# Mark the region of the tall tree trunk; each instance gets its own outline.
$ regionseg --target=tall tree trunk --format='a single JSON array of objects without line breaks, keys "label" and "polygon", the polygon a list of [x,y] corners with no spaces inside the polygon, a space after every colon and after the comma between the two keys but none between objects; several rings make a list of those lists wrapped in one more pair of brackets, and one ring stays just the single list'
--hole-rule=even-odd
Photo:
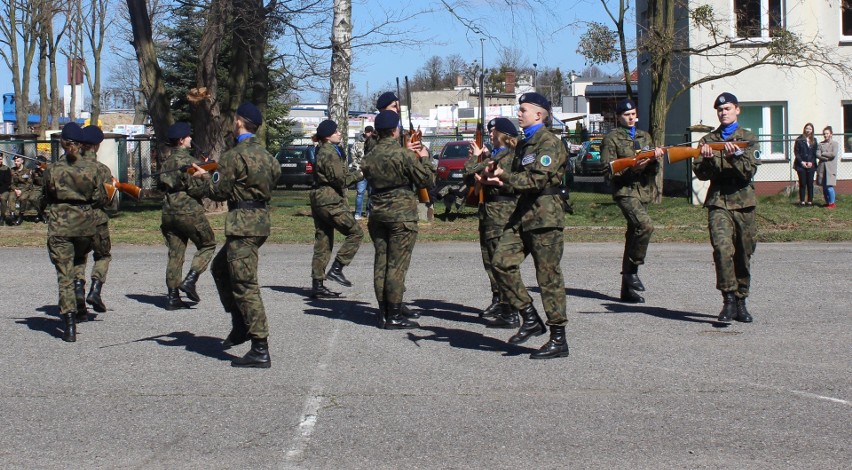
[{"label": "tall tree trunk", "polygon": [[57,63],[58,43],[63,33],[60,33],[58,38],[54,36],[54,32],[52,22],[48,21],[45,27],[45,33],[47,37],[48,55],[50,82],[50,120],[49,129],[58,129],[58,119],[62,112],[57,69]]},{"label": "tall tree trunk", "polygon": [[329,117],[338,124],[338,129],[342,135],[343,149],[347,149],[348,135],[348,120],[350,85],[350,78],[352,55],[351,49],[352,27],[352,9],[351,0],[334,0],[334,11],[331,42],[332,50],[329,99],[328,103]]},{"label": "tall tree trunk", "polygon": [[624,0],[620,0],[619,9],[619,17],[616,25],[616,29],[618,34],[621,60],[625,81],[627,97],[634,100],[634,94],[632,88],[631,80],[632,74],[630,68],[627,52],[627,44],[624,25],[624,19],[627,8],[626,1]]},{"label": "tall tree trunk", "polygon": [[[671,45],[674,38],[675,22],[674,18],[675,0],[653,0],[648,3],[649,33],[653,35],[651,41],[656,41],[659,45],[650,49],[651,101],[649,105],[650,119],[650,126],[649,131],[657,145],[665,145],[666,119],[669,107],[668,92],[671,79]],[[662,202],[664,173],[661,169],[656,178],[656,186],[657,190],[654,196],[654,202]]]},{"label": "tall tree trunk", "polygon": [[[248,83],[250,52],[250,38],[252,34],[252,28],[259,27],[255,21],[257,0],[234,0],[234,13],[233,30],[231,43],[232,55],[230,61],[226,115],[226,119],[234,116],[239,105],[244,100],[246,85]],[[235,136],[232,135],[232,129],[224,129],[227,133],[226,142],[231,142]]]},{"label": "tall tree trunk", "polygon": [[162,155],[168,126],[172,124],[173,118],[163,83],[162,72],[157,61],[155,46],[152,36],[152,28],[145,0],[127,0],[128,7],[133,36],[132,43],[135,49],[140,72],[140,78],[141,92],[146,98],[148,113],[151,118],[160,150],[157,155]]},{"label": "tall tree trunk", "polygon": [[206,24],[199,46],[196,76],[197,89],[191,91],[188,100],[195,109],[192,116],[194,139],[202,150],[207,151],[209,157],[216,159],[226,148],[223,131],[226,126],[222,116],[218,97],[219,87],[217,72],[222,39],[231,13],[232,0],[213,0],[207,12]]},{"label": "tall tree trunk", "polygon": [[39,39],[38,81],[40,129],[40,133],[43,137],[46,131],[49,127],[48,118],[50,110],[50,104],[48,94],[48,85],[47,68],[49,49],[43,31]]}]

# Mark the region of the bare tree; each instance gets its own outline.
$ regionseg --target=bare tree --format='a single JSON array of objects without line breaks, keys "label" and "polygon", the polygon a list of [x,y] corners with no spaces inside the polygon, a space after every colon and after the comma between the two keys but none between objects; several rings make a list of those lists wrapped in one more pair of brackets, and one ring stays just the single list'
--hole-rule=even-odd
[{"label": "bare tree", "polygon": [[16,105],[16,125],[19,133],[27,132],[30,82],[30,73],[37,48],[39,36],[35,2],[28,2],[16,0],[0,0],[0,13],[9,20],[0,21],[0,46],[0,55],[11,72]]},{"label": "bare tree", "polygon": [[352,9],[351,0],[333,0],[333,15],[330,82],[330,88],[328,104],[329,117],[338,124],[338,129],[343,137],[344,149],[348,138],[348,119],[350,80],[352,56],[351,44],[352,36]]},{"label": "bare tree", "polygon": [[84,71],[91,98],[91,122],[96,125],[99,120],[101,97],[101,72],[102,68],[101,59],[105,36],[113,20],[107,16],[110,8],[110,0],[88,0],[87,6],[83,12],[83,17],[86,27],[82,30],[91,55],[91,67],[87,61],[83,61]]}]

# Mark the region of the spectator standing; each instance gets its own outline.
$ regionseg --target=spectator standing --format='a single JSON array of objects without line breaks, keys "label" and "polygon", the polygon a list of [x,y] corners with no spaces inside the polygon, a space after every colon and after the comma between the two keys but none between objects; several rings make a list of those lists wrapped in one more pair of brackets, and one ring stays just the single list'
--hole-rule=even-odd
[{"label": "spectator standing", "polygon": [[818,145],[814,136],[814,127],[812,123],[808,123],[804,126],[803,133],[796,140],[794,146],[794,167],[797,172],[799,180],[799,202],[800,206],[812,206],[814,183],[814,178],[816,170]]},{"label": "spectator standing", "polygon": [[[355,171],[359,173],[364,158],[375,146],[377,140],[373,126],[366,126],[363,133],[356,142],[353,147],[353,160],[352,165]],[[360,220],[363,215],[369,216],[370,211],[369,190],[367,179],[362,177],[356,184],[355,215],[355,220]],[[367,195],[366,208],[364,205],[365,195]]]},{"label": "spectator standing", "polygon": [[840,143],[833,140],[833,131],[831,126],[826,126],[823,131],[824,140],[819,143],[816,156],[818,160],[817,177],[817,182],[822,188],[825,201],[825,208],[832,209],[836,208],[835,199],[835,190],[838,159],[840,152]]}]

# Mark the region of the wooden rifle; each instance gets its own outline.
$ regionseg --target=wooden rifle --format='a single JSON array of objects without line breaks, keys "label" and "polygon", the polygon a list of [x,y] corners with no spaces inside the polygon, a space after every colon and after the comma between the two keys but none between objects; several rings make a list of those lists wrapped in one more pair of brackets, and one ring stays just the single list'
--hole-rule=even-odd
[{"label": "wooden rifle", "polygon": [[[409,129],[403,139],[403,147],[407,148],[409,142],[412,143],[417,144],[422,147],[422,132],[418,126],[417,130],[414,129],[412,117],[412,101],[408,78],[406,75],[405,78],[406,94],[408,106],[408,111]],[[431,202],[428,189],[426,188],[418,188],[418,196],[419,202],[427,204]],[[415,158],[420,158],[417,154]]]},{"label": "wooden rifle", "polygon": [[[638,152],[634,157],[615,159],[609,163],[612,174],[618,174],[629,168],[636,166],[640,161],[654,157],[655,153],[655,149]],[[690,158],[700,156],[700,149],[682,144],[672,146],[662,147],[666,152],[668,156],[668,162],[671,164]],[[708,143],[713,150],[723,150],[725,146],[725,142]],[[731,143],[733,143],[743,150],[748,147],[753,143],[746,141],[736,141]]]},{"label": "wooden rifle", "polygon": [[[174,172],[185,172],[191,175],[197,171],[191,163],[187,165],[183,165],[177,168],[166,170],[161,171],[149,174],[143,175],[143,177],[149,177],[158,176],[162,174]],[[205,163],[199,162],[195,164],[209,173],[218,170],[218,163],[212,160]]]},{"label": "wooden rifle", "polygon": [[[142,189],[139,187],[130,183],[124,183],[116,181],[105,183],[104,184],[109,200],[112,201],[117,190],[122,192],[136,199],[140,199]],[[48,162],[43,162],[35,158],[13,152],[11,152],[4,150],[0,150],[0,152],[12,155],[17,158],[21,158],[36,162],[39,169],[44,170],[48,167]]]},{"label": "wooden rifle", "polygon": [[[671,164],[694,157],[698,157],[700,154],[700,148],[686,147],[672,147],[667,150],[668,156],[668,162]],[[715,151],[721,151],[725,149],[725,144],[730,142],[737,146],[739,149],[745,149],[751,146],[754,142],[746,141],[730,141],[726,142],[707,142],[706,144]]]}]

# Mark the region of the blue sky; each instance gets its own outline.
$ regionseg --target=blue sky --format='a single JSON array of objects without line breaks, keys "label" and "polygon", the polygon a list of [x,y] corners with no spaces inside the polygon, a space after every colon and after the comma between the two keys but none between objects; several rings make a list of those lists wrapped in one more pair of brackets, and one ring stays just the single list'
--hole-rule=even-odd
[{"label": "blue sky", "polygon": [[[413,76],[426,60],[435,55],[442,57],[458,54],[473,61],[480,58],[483,48],[486,68],[496,65],[501,47],[519,48],[529,64],[537,63],[539,67],[559,68],[565,72],[572,70],[580,71],[586,67],[584,59],[576,53],[578,38],[585,29],[584,23],[591,21],[611,23],[598,0],[466,0],[444,0],[454,8],[455,17],[440,0],[382,2],[375,0],[353,0],[353,19],[355,35],[389,15],[399,15],[399,11],[410,13],[421,12],[415,18],[396,25],[397,29],[408,31],[408,36],[423,41],[414,47],[394,44],[379,44],[366,48],[357,48],[353,53],[352,81],[361,93],[370,94],[395,82],[395,77]],[[3,93],[12,92],[11,76],[4,64],[0,63],[0,89]],[[314,92],[306,91],[300,94],[303,102],[316,101],[320,96]],[[482,29],[486,35],[479,35],[463,25],[461,21],[469,21],[473,27]],[[608,72],[618,72],[618,66],[609,65],[601,67]],[[60,77],[64,78],[65,63],[60,63]],[[629,33],[633,32],[633,21],[630,17]],[[35,82],[30,96],[35,97]],[[522,5],[533,5],[532,10]]]}]

